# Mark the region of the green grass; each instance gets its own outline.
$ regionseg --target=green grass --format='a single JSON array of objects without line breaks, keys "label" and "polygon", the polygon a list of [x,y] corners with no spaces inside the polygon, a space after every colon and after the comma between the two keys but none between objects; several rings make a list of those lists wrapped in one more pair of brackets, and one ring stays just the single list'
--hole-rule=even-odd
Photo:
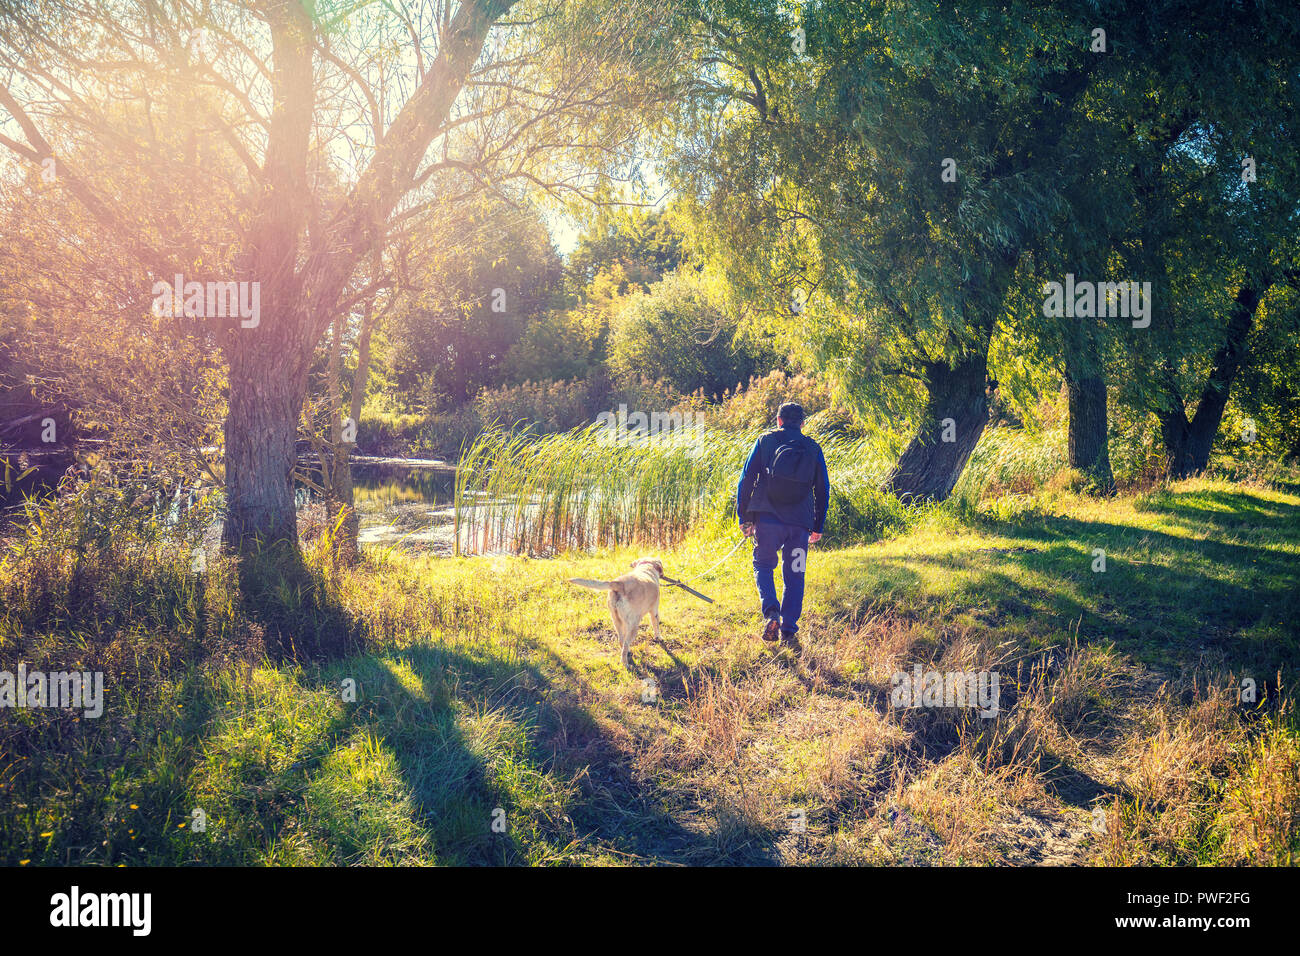
[{"label": "green grass", "polygon": [[[107,713],[96,721],[56,711],[4,711],[0,728],[0,859],[7,864],[1007,863],[1291,863],[1300,844],[1300,732],[1286,698],[1298,656],[1294,601],[1300,590],[1300,497],[1295,490],[1193,480],[1131,498],[1001,496],[976,511],[949,506],[911,514],[900,536],[840,548],[834,535],[811,555],[802,655],[762,647],[745,549],[705,581],[692,580],[731,545],[704,525],[660,551],[667,569],[716,599],[712,606],[673,589],[663,596],[665,647],[647,641],[633,649],[633,674],[619,668],[602,595],[567,584],[568,576],[609,577],[625,568],[640,546],[541,560],[525,557],[417,558],[394,552],[351,571],[330,569],[317,546],[301,581],[256,589],[257,579],[221,563],[199,579],[144,537],[100,555],[90,546],[70,579],[54,521],[43,545],[0,561],[0,667],[79,664],[106,669]],[[1004,708],[991,722],[957,711],[892,709],[889,676],[917,662],[940,669],[998,669]],[[287,660],[283,648],[314,646],[311,632],[329,628],[354,638],[351,651]],[[1237,703],[1242,678],[1256,680],[1263,706]],[[1106,572],[1093,572],[1093,549],[1106,549]],[[194,833],[193,809],[204,811],[207,830]]]}]

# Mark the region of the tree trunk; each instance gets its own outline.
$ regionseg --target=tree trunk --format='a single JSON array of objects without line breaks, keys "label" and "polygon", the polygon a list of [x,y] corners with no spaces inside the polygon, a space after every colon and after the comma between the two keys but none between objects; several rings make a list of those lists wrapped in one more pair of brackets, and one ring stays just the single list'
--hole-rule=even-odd
[{"label": "tree trunk", "polygon": [[[327,493],[326,516],[329,527],[337,530],[334,535],[334,553],[337,560],[347,566],[354,566],[360,558],[359,533],[359,516],[356,512],[351,457],[356,444],[345,435],[342,403],[341,382],[342,351],[341,338],[346,316],[341,315],[335,320],[328,379],[328,391],[331,414],[331,433],[328,454],[324,447],[318,448]],[[378,321],[389,309],[376,310],[373,296],[365,302],[358,343],[358,362],[346,415],[354,431],[358,426],[368,382],[372,334]],[[375,256],[376,274],[382,262]]]},{"label": "tree trunk", "polygon": [[1106,383],[1103,375],[1098,370],[1082,371],[1067,355],[1065,376],[1068,398],[1068,460],[1070,466],[1087,474],[1105,494],[1113,490],[1114,483],[1108,450],[1108,419]]},{"label": "tree trunk", "polygon": [[342,336],[347,315],[341,312],[334,320],[328,372],[327,392],[330,415],[330,432],[329,443],[318,448],[322,479],[326,492],[325,508],[326,522],[332,533],[332,546],[335,559],[344,566],[354,566],[359,558],[359,517],[355,512],[350,458],[352,445],[344,440],[344,427],[341,394]]},{"label": "tree trunk", "polygon": [[1159,413],[1162,438],[1166,452],[1168,477],[1175,479],[1185,478],[1195,473],[1188,445],[1188,437],[1191,427],[1180,404],[1171,411]]},{"label": "tree trunk", "polygon": [[1254,315],[1261,300],[1271,284],[1270,280],[1257,276],[1250,276],[1235,297],[1224,341],[1216,353],[1211,373],[1200,397],[1195,415],[1189,422],[1181,401],[1176,399],[1174,408],[1161,416],[1162,434],[1167,452],[1169,477],[1179,479],[1198,474],[1206,469],[1213,444],[1220,426],[1232,384],[1245,361],[1245,344],[1253,327]]},{"label": "tree trunk", "polygon": [[[347,507],[347,514],[339,534],[344,537],[346,548],[343,555],[347,561],[354,564],[360,555],[359,536],[359,516],[355,508],[353,477],[351,467],[351,455],[355,447],[355,442],[345,440],[341,434],[337,448],[341,459],[335,470],[336,481],[339,489],[339,498]],[[358,364],[353,380],[348,416],[354,429],[359,427],[360,416],[367,388],[370,365],[370,345],[374,326],[382,312],[376,312],[373,298],[366,303],[358,344]]]},{"label": "tree trunk", "polygon": [[987,353],[983,350],[975,354],[967,355],[954,365],[943,362],[933,362],[926,365],[928,395],[920,430],[905,449],[883,487],[902,499],[943,500],[949,496],[988,422],[988,405],[986,389]]},{"label": "tree trunk", "polygon": [[232,351],[229,369],[229,409],[224,427],[227,507],[223,535],[225,545],[243,554],[273,543],[287,543],[297,548],[296,512],[292,479],[295,463],[295,438],[305,384],[302,370],[283,368],[281,355],[266,348]]}]

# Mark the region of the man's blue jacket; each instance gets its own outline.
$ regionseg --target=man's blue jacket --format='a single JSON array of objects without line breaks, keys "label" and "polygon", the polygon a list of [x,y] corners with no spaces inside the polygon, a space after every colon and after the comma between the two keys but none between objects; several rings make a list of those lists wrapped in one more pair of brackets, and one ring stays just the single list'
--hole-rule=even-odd
[{"label": "man's blue jacket", "polygon": [[[737,515],[740,523],[757,520],[774,521],[805,528],[816,533],[823,533],[829,497],[829,478],[823,451],[816,441],[802,433],[800,428],[787,425],[762,435],[757,441],[744,467],[737,490]],[[814,453],[816,462],[813,488],[802,501],[787,505],[776,505],[769,501],[759,479],[764,470],[771,462],[777,447],[789,441],[792,435],[807,444]]]}]

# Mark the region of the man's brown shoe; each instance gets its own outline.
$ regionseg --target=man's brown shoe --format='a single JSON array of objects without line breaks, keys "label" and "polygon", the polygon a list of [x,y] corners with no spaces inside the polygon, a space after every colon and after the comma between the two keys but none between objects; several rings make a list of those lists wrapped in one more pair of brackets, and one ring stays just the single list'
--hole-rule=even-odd
[{"label": "man's brown shoe", "polygon": [[783,630],[780,637],[782,647],[788,648],[797,654],[801,651],[801,645],[795,633],[787,632]]},{"label": "man's brown shoe", "polygon": [[769,642],[774,642],[778,639],[780,627],[780,622],[778,618],[770,618],[767,622],[764,630],[762,634],[762,640]]}]

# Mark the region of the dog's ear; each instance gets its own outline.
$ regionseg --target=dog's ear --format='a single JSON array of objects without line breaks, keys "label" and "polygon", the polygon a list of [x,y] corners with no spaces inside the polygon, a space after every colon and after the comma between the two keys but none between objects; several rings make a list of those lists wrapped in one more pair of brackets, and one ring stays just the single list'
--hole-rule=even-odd
[{"label": "dog's ear", "polygon": [[663,573],[663,565],[660,559],[652,557],[641,557],[632,562],[631,567],[635,568],[642,564],[647,564],[653,566],[660,577]]}]

